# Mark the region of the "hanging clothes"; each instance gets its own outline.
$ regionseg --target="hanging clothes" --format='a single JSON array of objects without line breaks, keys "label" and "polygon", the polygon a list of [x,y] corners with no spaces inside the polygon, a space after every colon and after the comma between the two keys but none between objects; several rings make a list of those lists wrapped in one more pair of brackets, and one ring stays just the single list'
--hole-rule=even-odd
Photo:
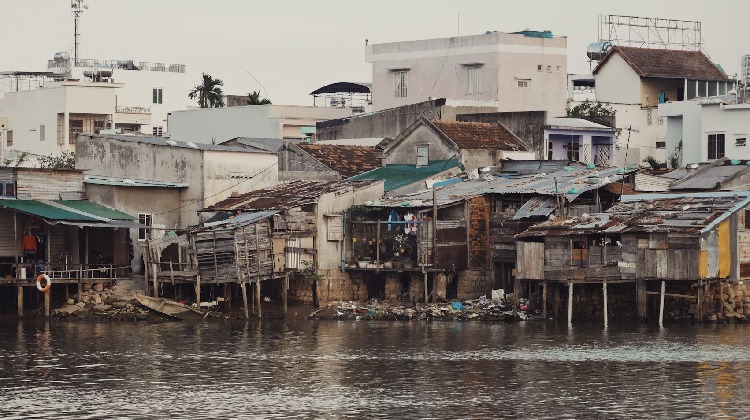
[{"label": "hanging clothes", "polygon": [[22,249],[24,256],[36,256],[37,248],[37,240],[36,236],[28,233],[25,233],[22,239]]},{"label": "hanging clothes", "polygon": [[[392,210],[389,216],[388,221],[391,222],[395,222],[399,220],[398,213],[394,210]],[[397,229],[397,225],[393,223],[389,223],[387,229],[389,231],[394,230],[392,229]]]},{"label": "hanging clothes", "polygon": [[[406,223],[404,227],[404,230],[406,234],[416,234],[417,229],[416,224],[417,223]],[[407,222],[412,222],[416,220],[416,216],[412,213],[406,213],[404,216],[404,221]]]}]

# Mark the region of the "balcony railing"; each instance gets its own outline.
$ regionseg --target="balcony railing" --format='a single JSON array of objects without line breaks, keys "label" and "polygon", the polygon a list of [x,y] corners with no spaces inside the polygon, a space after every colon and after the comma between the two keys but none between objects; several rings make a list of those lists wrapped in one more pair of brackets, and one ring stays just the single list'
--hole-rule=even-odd
[{"label": "balcony railing", "polygon": [[[108,67],[113,69],[117,69],[141,71],[155,71],[177,73],[186,73],[186,66],[182,64],[169,64],[161,63],[137,62],[117,60],[79,59],[75,61],[75,67]],[[53,60],[48,60],[48,69],[61,68],[66,67],[65,63],[59,63]]]},{"label": "balcony railing", "polygon": [[116,112],[119,113],[142,114],[149,114],[151,113],[150,108],[145,107],[131,106],[116,106]]}]

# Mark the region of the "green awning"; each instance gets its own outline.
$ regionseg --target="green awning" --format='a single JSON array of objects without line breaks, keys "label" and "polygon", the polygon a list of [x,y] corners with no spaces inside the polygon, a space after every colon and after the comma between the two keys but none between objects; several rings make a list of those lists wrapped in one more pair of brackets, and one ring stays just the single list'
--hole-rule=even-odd
[{"label": "green awning", "polygon": [[102,205],[86,200],[57,200],[53,201],[35,200],[22,200],[0,199],[0,208],[4,208],[23,213],[37,216],[50,221],[83,222],[91,222],[106,223],[112,220],[133,220],[134,218],[126,214]]}]

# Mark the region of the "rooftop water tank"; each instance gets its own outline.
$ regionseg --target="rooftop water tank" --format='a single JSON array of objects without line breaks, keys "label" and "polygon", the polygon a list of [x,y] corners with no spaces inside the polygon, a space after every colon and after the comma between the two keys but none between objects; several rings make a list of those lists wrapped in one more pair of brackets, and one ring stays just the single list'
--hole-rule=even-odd
[{"label": "rooftop water tank", "polygon": [[68,52],[64,51],[60,52],[55,53],[53,58],[56,63],[60,63],[67,62],[70,58],[70,56]]},{"label": "rooftop water tank", "polygon": [[587,46],[587,57],[591,60],[598,61],[602,59],[607,52],[613,45],[608,41],[602,41],[600,42],[592,43]]}]

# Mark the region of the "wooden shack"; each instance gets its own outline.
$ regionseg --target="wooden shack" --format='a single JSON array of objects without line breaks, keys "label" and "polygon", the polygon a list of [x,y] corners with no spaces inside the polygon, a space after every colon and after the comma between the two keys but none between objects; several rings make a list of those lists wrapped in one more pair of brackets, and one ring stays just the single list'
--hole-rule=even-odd
[{"label": "wooden shack", "polygon": [[[543,309],[546,314],[547,286],[567,285],[569,289],[569,319],[574,284],[601,283],[606,303],[606,284],[636,284],[637,312],[642,319],[648,317],[647,294],[661,294],[660,320],[663,316],[665,281],[680,289],[679,283],[692,287],[692,294],[671,294],[694,303],[696,315],[701,318],[709,308],[705,308],[700,294],[708,291],[702,287],[718,282],[737,282],[750,276],[750,252],[750,219],[745,218],[750,198],[748,193],[717,192],[711,193],[676,195],[639,195],[622,197],[622,201],[606,212],[576,217],[559,218],[533,226],[518,236],[517,277],[521,282],[543,283]],[[659,292],[652,285],[661,283]]]}]

